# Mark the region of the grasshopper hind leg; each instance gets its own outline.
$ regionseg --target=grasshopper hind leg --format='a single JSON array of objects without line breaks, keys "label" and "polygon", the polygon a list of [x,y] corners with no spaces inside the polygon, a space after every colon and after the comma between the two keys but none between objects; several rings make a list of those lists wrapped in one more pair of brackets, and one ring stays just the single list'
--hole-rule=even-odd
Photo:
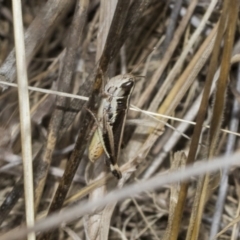
[{"label": "grasshopper hind leg", "polygon": [[117,179],[121,179],[122,178],[122,174],[117,163],[114,164],[109,161],[109,159],[105,158],[105,163],[110,169],[112,173]]},{"label": "grasshopper hind leg", "polygon": [[114,165],[110,164],[110,168],[112,173],[117,179],[121,179],[122,178],[122,174],[117,164]]}]

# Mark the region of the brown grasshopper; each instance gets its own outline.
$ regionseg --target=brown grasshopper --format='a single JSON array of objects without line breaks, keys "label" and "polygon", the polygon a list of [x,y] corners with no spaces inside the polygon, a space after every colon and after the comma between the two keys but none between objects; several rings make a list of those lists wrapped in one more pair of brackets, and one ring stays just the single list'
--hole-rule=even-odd
[{"label": "brown grasshopper", "polygon": [[123,176],[122,175],[117,164],[121,147],[127,112],[129,108],[130,100],[131,95],[135,84],[135,77],[130,74],[126,74],[117,76],[109,80],[109,81],[104,88],[102,105],[100,109],[101,117],[100,123],[98,129],[95,133],[89,147],[89,159],[94,163],[105,151],[106,157],[106,163],[110,168],[113,175],[119,179]]}]

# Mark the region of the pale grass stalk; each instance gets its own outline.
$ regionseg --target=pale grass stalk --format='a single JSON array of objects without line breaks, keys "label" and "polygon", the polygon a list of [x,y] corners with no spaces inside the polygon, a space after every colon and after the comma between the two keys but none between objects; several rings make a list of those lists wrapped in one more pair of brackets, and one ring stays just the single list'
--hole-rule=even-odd
[{"label": "pale grass stalk", "polygon": [[[31,131],[30,109],[29,104],[28,84],[27,71],[26,59],[25,55],[24,34],[22,17],[21,0],[12,0],[13,13],[14,33],[15,42],[17,71],[18,87],[19,108],[20,114],[21,136],[22,157],[23,161],[24,181],[25,203],[26,219],[26,223],[28,227],[32,227],[34,224],[34,201],[33,180],[32,157]],[[35,240],[36,238],[35,233],[33,232],[28,234],[28,240]]]},{"label": "pale grass stalk", "polygon": [[56,227],[60,225],[64,222],[65,223],[78,219],[82,216],[91,213],[93,209],[101,208],[107,204],[122,200],[147,191],[151,191],[155,190],[172,183],[176,183],[180,181],[184,181],[191,178],[195,176],[204,175],[207,171],[208,173],[218,171],[223,168],[228,167],[235,165],[240,164],[240,152],[239,152],[227,157],[226,156],[222,157],[215,158],[211,161],[203,161],[195,165],[188,166],[184,169],[173,171],[166,174],[158,175],[152,178],[145,181],[135,183],[127,186],[121,189],[118,189],[113,191],[100,199],[94,201],[82,203],[77,204],[73,206],[58,213],[53,214],[47,218],[37,221],[34,227],[27,228],[23,227],[11,231],[1,236],[1,240],[17,240],[22,238],[31,232],[36,231],[46,231],[52,228]]}]

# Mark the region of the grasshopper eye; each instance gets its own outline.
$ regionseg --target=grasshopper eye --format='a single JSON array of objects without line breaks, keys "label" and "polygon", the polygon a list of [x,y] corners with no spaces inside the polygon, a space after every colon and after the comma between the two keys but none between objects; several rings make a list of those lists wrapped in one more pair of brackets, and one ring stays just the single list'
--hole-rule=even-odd
[{"label": "grasshopper eye", "polygon": [[130,81],[128,81],[122,84],[121,87],[125,89],[132,88],[134,83],[130,78]]}]

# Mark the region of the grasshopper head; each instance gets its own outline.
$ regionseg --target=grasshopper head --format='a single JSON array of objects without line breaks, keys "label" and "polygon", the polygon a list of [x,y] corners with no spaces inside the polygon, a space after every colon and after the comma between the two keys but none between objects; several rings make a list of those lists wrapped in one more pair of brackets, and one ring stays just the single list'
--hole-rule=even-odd
[{"label": "grasshopper head", "polygon": [[105,89],[106,93],[112,96],[113,97],[122,97],[129,96],[131,93],[134,87],[135,83],[135,78],[133,75],[129,74],[124,74],[126,75],[119,75],[109,80],[109,81],[106,85]]}]

